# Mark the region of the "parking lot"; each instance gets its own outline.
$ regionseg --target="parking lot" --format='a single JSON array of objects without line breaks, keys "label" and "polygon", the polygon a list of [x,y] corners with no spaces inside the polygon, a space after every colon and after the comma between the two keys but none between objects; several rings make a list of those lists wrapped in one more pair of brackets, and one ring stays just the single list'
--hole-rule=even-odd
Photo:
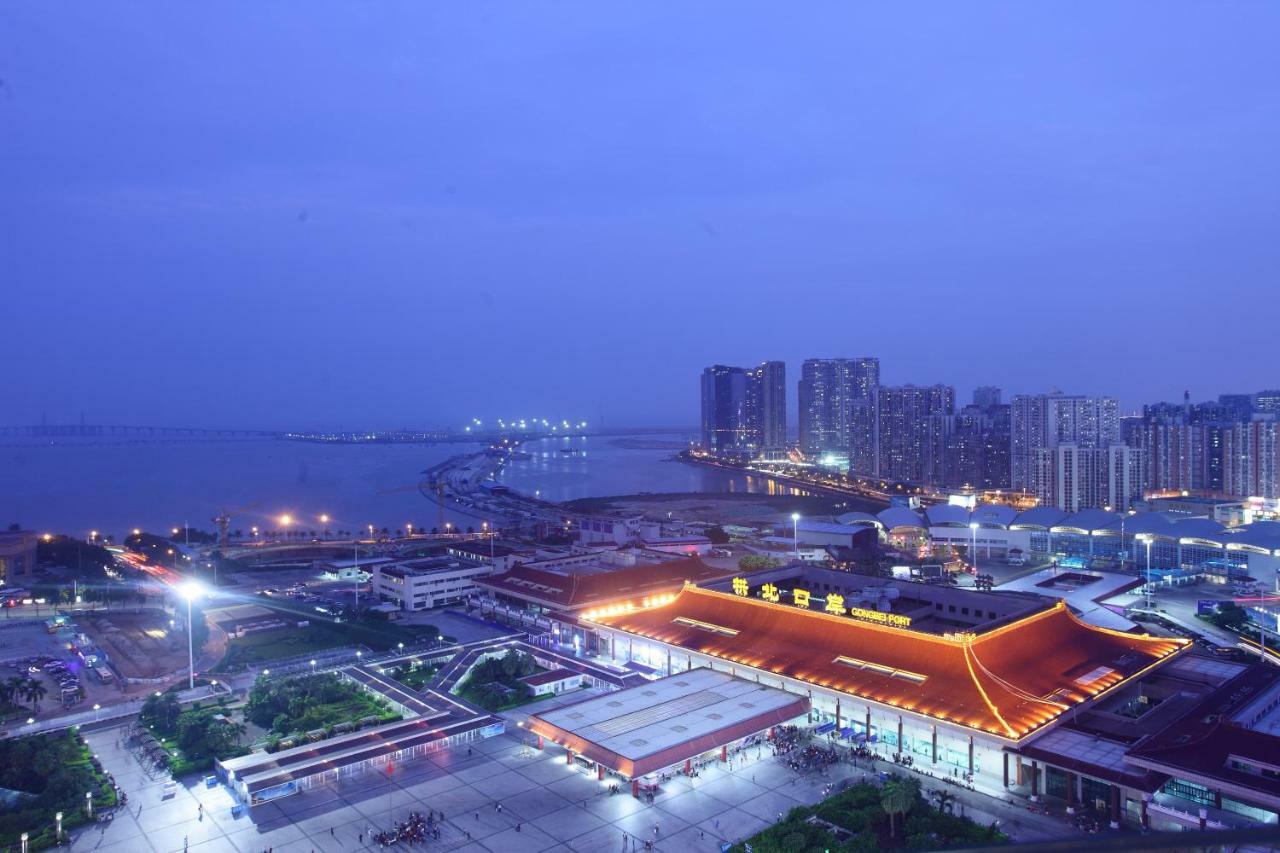
[{"label": "parking lot", "polygon": [[[63,689],[67,688],[67,706],[76,705],[82,707],[119,701],[122,687],[114,680],[105,684],[96,677],[79,657],[60,642],[57,636],[48,632],[43,622],[5,625],[0,621],[0,679],[23,678],[39,682],[45,690],[45,697],[39,700],[39,710],[34,716],[41,718],[64,708]],[[85,699],[73,700],[71,690],[82,689]],[[31,707],[34,703],[19,694],[17,702]]]}]

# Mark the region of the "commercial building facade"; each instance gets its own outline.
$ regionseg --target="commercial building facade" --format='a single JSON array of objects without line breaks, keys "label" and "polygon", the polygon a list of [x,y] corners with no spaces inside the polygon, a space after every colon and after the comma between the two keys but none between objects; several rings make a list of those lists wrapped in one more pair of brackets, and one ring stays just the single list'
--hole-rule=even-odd
[{"label": "commercial building facade", "polygon": [[403,611],[420,611],[464,601],[477,591],[475,580],[493,573],[494,569],[490,564],[453,557],[433,557],[374,566],[372,580],[374,592],[382,602],[394,604]]}]

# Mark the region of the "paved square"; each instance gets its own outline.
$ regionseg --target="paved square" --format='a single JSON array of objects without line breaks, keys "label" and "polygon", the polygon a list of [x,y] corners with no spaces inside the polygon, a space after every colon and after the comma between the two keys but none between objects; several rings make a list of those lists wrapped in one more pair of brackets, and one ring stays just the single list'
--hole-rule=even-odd
[{"label": "paved square", "polygon": [[[407,818],[411,810],[443,816],[440,839],[427,841],[426,849],[483,853],[522,853],[526,851],[621,851],[625,836],[633,842],[653,841],[656,850],[678,853],[714,853],[725,840],[736,841],[753,834],[799,803],[820,800],[825,785],[858,771],[844,765],[832,768],[832,776],[801,779],[767,755],[736,758],[734,770],[713,761],[691,779],[680,774],[663,782],[652,804],[631,797],[628,784],[612,777],[604,781],[568,762],[556,746],[542,752],[521,741],[521,731],[512,725],[514,732],[399,764],[391,778],[378,770],[350,777],[260,806],[237,818],[230,813],[235,800],[225,787],[206,788],[197,778],[184,780],[174,797],[162,800],[163,778],[144,772],[120,740],[122,728],[89,733],[90,744],[129,794],[129,804],[110,822],[79,830],[71,848],[99,853],[180,853],[265,853],[349,853],[377,849],[369,836]],[[610,794],[611,784],[619,785],[620,793]]]}]

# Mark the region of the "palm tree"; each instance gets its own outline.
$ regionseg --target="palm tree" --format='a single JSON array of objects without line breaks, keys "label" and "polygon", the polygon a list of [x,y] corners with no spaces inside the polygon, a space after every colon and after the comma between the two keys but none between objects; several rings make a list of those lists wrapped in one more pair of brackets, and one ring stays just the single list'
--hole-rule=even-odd
[{"label": "palm tree", "polygon": [[890,818],[890,832],[891,838],[896,836],[896,828],[895,817],[900,814],[904,815],[913,808],[919,789],[919,782],[913,779],[895,780],[885,783],[881,793],[881,806]]},{"label": "palm tree", "polygon": [[930,792],[930,795],[933,799],[937,810],[945,814],[954,814],[955,795],[944,789],[937,789]]},{"label": "palm tree", "polygon": [[41,682],[34,680],[28,680],[23,687],[23,695],[26,700],[32,702],[34,710],[39,711],[39,702],[47,696],[48,691]]}]

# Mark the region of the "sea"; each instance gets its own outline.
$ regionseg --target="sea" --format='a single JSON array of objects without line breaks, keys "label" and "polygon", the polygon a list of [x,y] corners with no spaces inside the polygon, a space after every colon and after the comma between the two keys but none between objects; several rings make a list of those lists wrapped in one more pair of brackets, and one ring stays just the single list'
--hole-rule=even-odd
[{"label": "sea", "polygon": [[[418,490],[422,471],[457,454],[479,451],[479,445],[459,443],[429,445],[316,443],[255,438],[214,440],[7,440],[0,448],[0,530],[12,523],[41,532],[115,534],[117,542],[133,528],[157,531],[186,526],[213,531],[213,517],[224,509],[232,514],[232,530],[280,529],[279,518],[288,514],[294,527],[304,530],[358,530],[372,524],[381,529],[429,528],[438,525],[437,505]],[[687,437],[675,435],[561,438],[528,442],[521,448],[531,456],[510,461],[498,478],[514,489],[552,501],[646,492],[771,492],[777,487],[767,480],[684,464],[673,458]],[[456,525],[478,525],[476,519],[449,510],[444,519]]]}]

